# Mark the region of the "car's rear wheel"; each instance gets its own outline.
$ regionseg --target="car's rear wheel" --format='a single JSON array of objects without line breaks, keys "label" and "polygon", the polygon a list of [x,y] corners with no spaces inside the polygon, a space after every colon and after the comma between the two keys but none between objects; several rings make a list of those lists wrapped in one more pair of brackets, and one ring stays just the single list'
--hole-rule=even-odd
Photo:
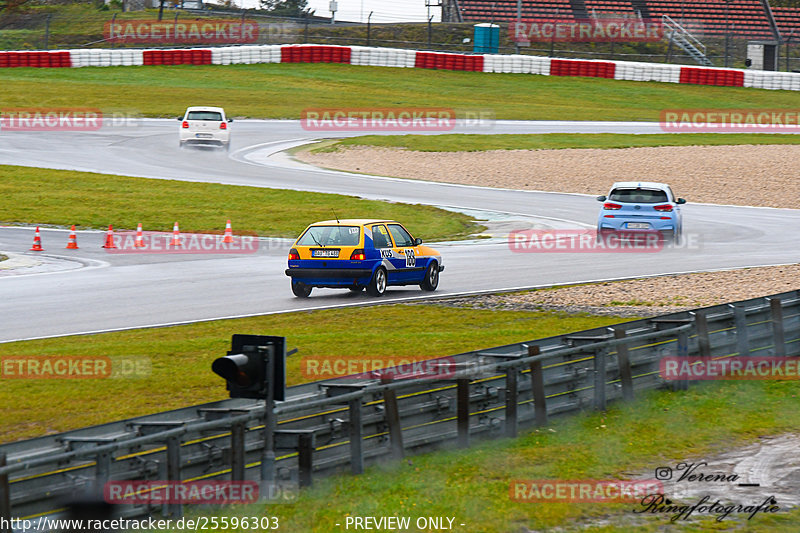
[{"label": "car's rear wheel", "polygon": [[429,265],[425,272],[425,276],[420,284],[421,289],[427,291],[434,291],[437,289],[439,280],[439,267],[438,262],[432,261]]},{"label": "car's rear wheel", "polygon": [[381,296],[385,293],[387,281],[386,272],[384,268],[380,267],[376,269],[376,270],[367,288],[367,293],[372,296]]},{"label": "car's rear wheel", "polygon": [[292,291],[294,295],[301,298],[305,298],[309,296],[312,291],[312,287],[305,284],[301,282],[292,282],[291,285]]}]

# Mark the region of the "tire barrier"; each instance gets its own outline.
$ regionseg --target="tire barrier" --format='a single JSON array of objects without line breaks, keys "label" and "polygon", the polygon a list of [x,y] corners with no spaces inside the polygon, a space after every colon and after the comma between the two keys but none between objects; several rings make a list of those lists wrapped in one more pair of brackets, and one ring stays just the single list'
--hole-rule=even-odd
[{"label": "tire barrier", "polygon": [[88,49],[57,51],[0,51],[0,68],[21,67],[91,67],[153,65],[215,65],[277,63],[338,63],[367,66],[501,73],[528,74],[560,76],[595,77],[622,80],[753,88],[800,91],[800,73],[792,73],[621,61],[561,59],[527,55],[471,54],[447,53],[375,47],[299,44],[286,45],[249,45],[206,48],[158,49]]}]

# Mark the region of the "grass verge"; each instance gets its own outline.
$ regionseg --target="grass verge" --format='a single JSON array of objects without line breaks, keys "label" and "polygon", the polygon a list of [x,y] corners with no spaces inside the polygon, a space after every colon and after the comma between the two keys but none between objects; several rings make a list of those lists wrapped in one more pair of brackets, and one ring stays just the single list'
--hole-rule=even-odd
[{"label": "grass verge", "polygon": [[339,195],[239,186],[126,177],[82,172],[11,166],[0,166],[0,197],[14,199],[5,205],[0,217],[4,223],[25,223],[47,225],[77,225],[88,228],[106,228],[110,223],[119,229],[134,229],[140,221],[148,231],[169,231],[176,220],[180,222],[181,230],[187,232],[220,231],[228,218],[232,220],[235,231],[255,232],[258,236],[295,237],[310,223],[334,218],[334,209],[339,218],[382,218],[402,221],[413,234],[428,240],[457,239],[484,230],[467,216],[428,206],[384,202]]},{"label": "grass verge", "polygon": [[[436,357],[591,328],[624,321],[620,318],[538,312],[462,309],[436,305],[393,305],[282,314],[240,319],[208,322],[165,328],[132,330],[87,336],[75,336],[0,344],[0,357],[36,355],[69,356],[119,356],[148,359],[151,370],[150,376],[127,379],[83,379],[61,380],[0,379],[0,403],[3,407],[3,423],[0,429],[0,442],[32,437],[227,398],[224,382],[210,371],[211,362],[230,350],[230,336],[236,332],[287,336],[288,347],[297,347],[301,351],[287,360],[287,383],[291,385],[316,379],[304,377],[301,360],[308,357]],[[124,402],[109,401],[115,398],[127,398]]]},{"label": "grass verge", "polygon": [[551,134],[509,134],[487,135],[470,134],[420,135],[402,135],[390,136],[374,135],[355,137],[328,143],[310,151],[315,152],[333,152],[341,147],[362,146],[401,148],[414,151],[431,152],[442,152],[502,150],[579,149],[604,149],[669,146],[800,144],[800,137],[795,135],[773,134],[645,134],[638,135],[618,134],[573,134],[553,133]]},{"label": "grass verge", "polygon": [[[421,107],[444,107],[464,111],[491,111],[498,119],[559,120],[593,120],[658,121],[662,109],[739,108],[796,109],[797,96],[794,92],[724,87],[517,74],[494,74],[328,64],[252,64],[252,65],[88,67],[76,69],[14,68],[3,72],[4,107],[90,107],[106,111],[123,111],[158,117],[175,117],[188,106],[202,103],[224,105],[229,116],[261,118],[299,118],[304,108]],[[166,92],[170,98],[152,98],[158,92]]]},{"label": "grass verge", "polygon": [[652,469],[694,459],[701,460],[719,452],[757,440],[758,436],[796,431],[800,426],[800,414],[796,408],[800,384],[793,382],[719,382],[682,392],[650,391],[629,404],[615,404],[605,413],[590,413],[557,419],[546,428],[527,432],[515,440],[502,439],[483,442],[470,449],[433,453],[371,468],[362,476],[341,475],[316,481],[312,489],[304,491],[296,502],[286,505],[230,507],[220,514],[231,516],[265,515],[278,517],[281,530],[292,532],[343,531],[346,516],[409,516],[413,525],[418,517],[455,517],[456,531],[485,532],[564,531],[617,533],[671,531],[739,530],[743,525],[747,531],[796,531],[800,526],[800,510],[787,511],[785,501],[776,515],[759,514],[748,522],[746,512],[718,522],[715,515],[696,513],[696,520],[670,522],[671,514],[634,514],[633,509],[643,507],[637,502],[612,503],[514,502],[508,496],[512,480],[558,479],[562,480],[652,478]]}]

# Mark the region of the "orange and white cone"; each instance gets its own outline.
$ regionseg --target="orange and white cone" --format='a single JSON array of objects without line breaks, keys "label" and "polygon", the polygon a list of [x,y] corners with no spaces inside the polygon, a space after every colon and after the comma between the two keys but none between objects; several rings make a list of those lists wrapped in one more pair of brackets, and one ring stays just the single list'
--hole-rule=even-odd
[{"label": "orange and white cone", "polygon": [[68,239],[68,243],[66,247],[64,248],[69,249],[79,249],[78,245],[77,244],[77,239],[75,229],[75,225],[71,225],[71,231]]},{"label": "orange and white cone", "polygon": [[35,232],[34,239],[32,247],[29,251],[44,251],[44,250],[41,244],[41,239],[39,227],[37,225]]},{"label": "orange and white cone", "polygon": [[137,225],[137,229],[135,238],[134,247],[146,247],[146,245],[143,240],[143,235],[142,224],[140,223]]},{"label": "orange and white cone", "polygon": [[105,242],[102,248],[111,249],[115,249],[117,248],[115,244],[114,239],[113,226],[109,225],[106,236]]},{"label": "orange and white cone", "polygon": [[234,241],[232,232],[232,228],[230,219],[228,219],[226,225],[223,241],[222,239],[223,244],[224,243],[233,243]]},{"label": "orange and white cone", "polygon": [[178,222],[176,221],[173,228],[173,236],[171,241],[168,246],[180,246],[182,245],[180,237]]}]

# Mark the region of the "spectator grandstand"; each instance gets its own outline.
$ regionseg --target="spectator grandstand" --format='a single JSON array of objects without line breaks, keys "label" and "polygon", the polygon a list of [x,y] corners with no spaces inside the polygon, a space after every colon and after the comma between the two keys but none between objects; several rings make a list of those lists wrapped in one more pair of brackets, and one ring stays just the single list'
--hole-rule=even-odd
[{"label": "spectator grandstand", "polygon": [[[760,0],[556,0],[523,0],[522,5],[522,19],[541,18],[568,19],[580,18],[627,17],[658,18],[667,15],[698,37],[722,37],[727,34],[734,38],[753,39],[775,39],[770,27],[768,14]],[[511,22],[517,19],[517,0],[494,1],[460,0],[459,5],[463,21],[478,22]],[[793,29],[800,40],[800,8],[772,8],[773,15],[783,36],[787,36]]]}]

